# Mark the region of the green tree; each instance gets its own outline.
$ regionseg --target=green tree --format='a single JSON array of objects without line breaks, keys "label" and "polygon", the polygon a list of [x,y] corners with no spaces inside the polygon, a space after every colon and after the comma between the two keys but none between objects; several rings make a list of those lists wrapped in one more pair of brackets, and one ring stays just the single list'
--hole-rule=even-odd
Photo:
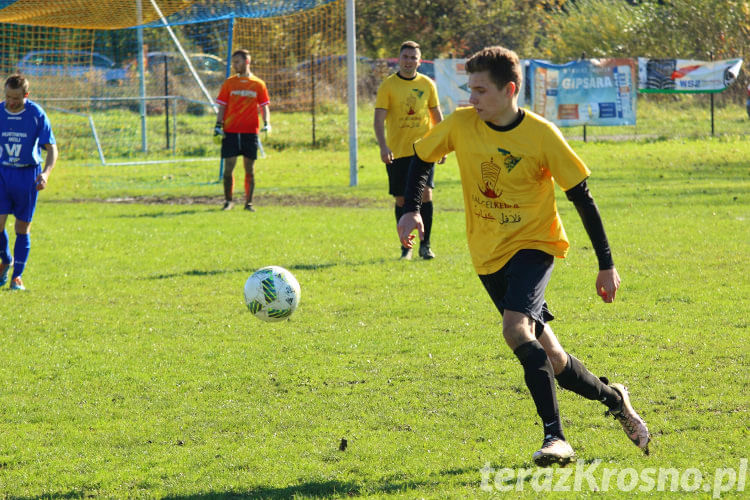
[{"label": "green tree", "polygon": [[373,57],[394,57],[403,40],[416,40],[422,47],[425,58],[446,57],[464,57],[487,45],[501,44],[522,53],[532,47],[545,6],[561,4],[557,1],[545,2],[526,0],[373,0],[357,4],[357,30],[360,52]]}]

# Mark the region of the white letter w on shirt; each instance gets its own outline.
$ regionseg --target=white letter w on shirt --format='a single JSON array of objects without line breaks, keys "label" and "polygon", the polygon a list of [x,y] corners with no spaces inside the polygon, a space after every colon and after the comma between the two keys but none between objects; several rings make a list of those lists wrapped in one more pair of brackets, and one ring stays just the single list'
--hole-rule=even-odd
[{"label": "white letter w on shirt", "polygon": [[10,157],[16,157],[20,156],[22,145],[20,144],[5,144],[5,148],[7,152]]}]

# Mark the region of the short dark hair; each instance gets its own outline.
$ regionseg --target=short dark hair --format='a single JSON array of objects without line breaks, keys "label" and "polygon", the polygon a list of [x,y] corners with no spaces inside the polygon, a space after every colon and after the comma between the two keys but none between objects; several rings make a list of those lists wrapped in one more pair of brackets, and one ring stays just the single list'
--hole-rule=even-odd
[{"label": "short dark hair", "polygon": [[29,82],[26,77],[20,74],[14,74],[6,79],[5,83],[5,87],[12,89],[23,89],[24,94],[28,93],[29,87]]},{"label": "short dark hair", "polygon": [[251,61],[251,56],[249,51],[245,49],[238,49],[232,53],[232,57],[239,56],[241,56],[249,62]]},{"label": "short dark hair", "polygon": [[466,61],[465,68],[467,73],[476,73],[484,71],[488,71],[491,81],[500,89],[506,86],[508,82],[513,82],[516,87],[515,93],[518,94],[522,81],[522,71],[520,61],[518,55],[512,50],[499,46],[486,47],[475,53]]},{"label": "short dark hair", "polygon": [[410,40],[402,43],[400,48],[399,50],[399,54],[405,49],[412,49],[417,50],[421,52],[420,45],[416,42]]}]

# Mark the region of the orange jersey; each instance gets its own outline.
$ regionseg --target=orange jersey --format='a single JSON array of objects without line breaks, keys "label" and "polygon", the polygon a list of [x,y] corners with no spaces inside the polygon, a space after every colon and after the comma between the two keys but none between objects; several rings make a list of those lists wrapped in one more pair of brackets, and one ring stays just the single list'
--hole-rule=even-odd
[{"label": "orange jersey", "polygon": [[262,106],[269,104],[269,97],[265,82],[253,75],[247,77],[234,75],[224,82],[216,99],[217,103],[225,107],[224,122],[223,130],[228,133],[259,133],[259,128],[258,114]]}]

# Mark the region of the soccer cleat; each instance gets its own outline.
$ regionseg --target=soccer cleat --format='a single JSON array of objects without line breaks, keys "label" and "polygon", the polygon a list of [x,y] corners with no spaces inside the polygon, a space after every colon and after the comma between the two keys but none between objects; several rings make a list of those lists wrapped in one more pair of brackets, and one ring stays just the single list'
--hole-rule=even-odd
[{"label": "soccer cleat", "polygon": [[231,201],[225,201],[224,206],[223,204],[222,210],[226,211],[230,210],[234,207],[234,203]]},{"label": "soccer cleat", "polygon": [[0,262],[0,287],[4,286],[8,281],[8,278],[9,270],[12,264],[12,261],[8,263],[2,262]]},{"label": "soccer cleat", "polygon": [[10,290],[27,290],[24,286],[20,276],[19,276],[12,279],[10,285]]},{"label": "soccer cleat", "polygon": [[412,254],[413,252],[411,248],[402,247],[401,250],[401,255],[399,260],[411,260],[412,258]]},{"label": "soccer cleat", "polygon": [[244,207],[244,210],[251,212],[255,212],[255,210],[252,204],[253,203],[246,203]]},{"label": "soccer cleat", "polygon": [[571,462],[575,458],[575,454],[569,443],[561,438],[550,435],[546,435],[542,447],[533,454],[533,460],[536,465],[542,467],[547,467],[555,463],[563,466]]},{"label": "soccer cleat", "polygon": [[419,251],[419,255],[422,259],[429,260],[435,258],[435,254],[434,253],[431,249],[429,245],[424,245],[424,244],[420,246]]},{"label": "soccer cleat", "polygon": [[648,447],[650,440],[650,434],[644,421],[634,410],[630,402],[627,388],[621,384],[610,384],[610,387],[618,393],[622,400],[620,408],[607,411],[605,415],[612,414],[615,419],[619,421],[629,439],[647,455],[650,453]]}]

